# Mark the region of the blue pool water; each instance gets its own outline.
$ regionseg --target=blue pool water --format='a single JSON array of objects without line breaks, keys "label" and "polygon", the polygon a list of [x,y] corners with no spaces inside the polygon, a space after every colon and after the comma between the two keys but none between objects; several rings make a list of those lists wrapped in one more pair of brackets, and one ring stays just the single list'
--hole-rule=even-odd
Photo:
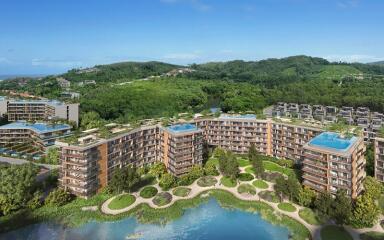
[{"label": "blue pool water", "polygon": [[227,119],[256,119],[256,115],[254,114],[245,114],[241,115],[226,115],[220,116],[220,118]]},{"label": "blue pool water", "polygon": [[166,128],[169,129],[171,131],[176,133],[185,132],[198,130],[198,129],[195,125],[191,124],[176,124],[178,125],[173,125]]},{"label": "blue pool water", "polygon": [[138,224],[134,218],[127,218],[120,221],[112,222],[93,222],[86,224],[79,228],[65,228],[61,225],[49,224],[35,224],[4,235],[0,235],[1,240],[6,239],[53,240],[57,239],[64,240],[78,240],[83,239],[102,240],[127,239],[134,234],[140,235],[139,239],[149,240],[154,239],[182,239],[187,240],[210,239],[215,240],[238,239],[277,240],[288,240],[290,234],[287,228],[273,225],[262,219],[259,215],[238,210],[230,210],[221,208],[216,200],[212,199],[196,208],[187,210],[182,217],[174,221],[163,226],[152,224]]},{"label": "blue pool water", "polygon": [[69,129],[71,128],[69,125],[65,124],[57,124],[51,125],[53,124],[37,123],[29,123],[22,121],[18,121],[20,122],[15,122],[1,126],[0,127],[2,129],[30,129],[36,132],[41,133],[52,132],[52,131]]},{"label": "blue pool water", "polygon": [[324,132],[312,139],[309,143],[309,145],[313,145],[315,146],[329,148],[342,151],[346,151],[356,140],[356,137],[348,138],[341,138],[339,134],[338,133],[328,132]]}]

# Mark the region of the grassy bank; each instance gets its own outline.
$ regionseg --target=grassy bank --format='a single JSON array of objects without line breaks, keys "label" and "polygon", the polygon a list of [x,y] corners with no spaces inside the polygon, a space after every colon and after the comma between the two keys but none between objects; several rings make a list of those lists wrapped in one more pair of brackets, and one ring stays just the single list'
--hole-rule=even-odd
[{"label": "grassy bank", "polygon": [[43,207],[34,211],[25,211],[14,214],[6,218],[4,217],[0,218],[0,225],[1,233],[22,227],[28,224],[36,223],[44,221],[53,221],[73,227],[92,221],[113,221],[132,216],[136,217],[140,223],[152,223],[163,224],[181,217],[186,209],[195,207],[213,197],[217,200],[222,207],[227,208],[234,208],[250,212],[259,213],[266,220],[274,224],[288,227],[288,228],[293,235],[293,239],[298,240],[310,238],[310,233],[304,226],[295,220],[283,214],[276,212],[266,203],[254,201],[246,201],[238,199],[230,193],[222,190],[212,190],[203,193],[192,199],[181,200],[177,201],[170,207],[163,209],[153,209],[146,204],[142,204],[127,212],[115,216],[102,214],[100,211],[81,211],[82,206],[100,205],[111,196],[104,194],[100,194],[88,200],[78,199],[66,205],[59,208],[49,207]]}]

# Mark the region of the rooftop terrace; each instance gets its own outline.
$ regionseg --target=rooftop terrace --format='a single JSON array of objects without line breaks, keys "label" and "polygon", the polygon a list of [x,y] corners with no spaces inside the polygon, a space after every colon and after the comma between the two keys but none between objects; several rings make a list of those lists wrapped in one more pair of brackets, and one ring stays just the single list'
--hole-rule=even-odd
[{"label": "rooftop terrace", "polygon": [[256,119],[256,115],[254,114],[244,114],[242,115],[222,115],[218,118],[223,119]]},{"label": "rooftop terrace", "polygon": [[71,126],[66,124],[57,124],[37,123],[30,123],[23,121],[17,121],[19,122],[15,122],[1,126],[0,125],[0,129],[29,129],[36,132],[40,134],[45,133],[63,130],[67,130],[71,129]]},{"label": "rooftop terrace", "polygon": [[195,125],[191,124],[176,124],[178,125],[173,125],[166,128],[167,129],[172,132],[174,133],[178,133],[189,132],[198,130],[198,129]]},{"label": "rooftop terrace", "polygon": [[353,144],[356,140],[357,138],[353,136],[353,137],[350,138],[346,137],[341,137],[341,135],[337,133],[329,132],[324,132],[314,138],[310,141],[308,145],[322,148],[334,150],[339,151],[347,151]]}]

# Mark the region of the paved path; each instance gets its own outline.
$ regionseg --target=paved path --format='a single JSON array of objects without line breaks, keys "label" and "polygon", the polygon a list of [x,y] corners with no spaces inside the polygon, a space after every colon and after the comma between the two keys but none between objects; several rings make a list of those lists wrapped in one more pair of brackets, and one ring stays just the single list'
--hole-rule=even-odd
[{"label": "paved path", "polygon": [[[321,240],[320,231],[322,226],[309,224],[301,218],[297,212],[305,207],[290,203],[296,207],[296,212],[288,212],[278,209],[278,203],[269,202],[259,197],[258,193],[265,190],[273,191],[273,183],[268,182],[268,189],[256,189],[257,194],[253,195],[247,194],[242,194],[238,193],[237,188],[239,185],[238,183],[236,187],[231,188],[223,186],[220,182],[222,175],[215,177],[218,182],[214,186],[206,187],[200,187],[196,180],[191,186],[186,186],[192,190],[187,197],[182,197],[174,196],[172,193],[172,189],[166,192],[168,192],[172,194],[172,199],[170,203],[163,206],[159,206],[155,205],[152,201],[153,198],[146,199],[141,197],[138,192],[130,193],[136,197],[136,201],[128,207],[122,209],[114,210],[110,209],[108,206],[118,195],[114,196],[103,203],[101,207],[101,211],[105,214],[116,215],[130,210],[141,204],[147,204],[151,207],[156,209],[165,208],[169,207],[177,201],[181,199],[189,199],[193,198],[206,191],[211,190],[224,190],[230,193],[239,199],[247,201],[258,201],[266,203],[274,209],[274,211],[284,214],[296,220],[306,227],[310,232],[314,240]],[[347,226],[346,229],[350,233],[354,240],[360,240],[359,234],[371,231],[384,232],[379,223],[372,228],[366,229],[353,229]],[[157,184],[153,186],[158,189],[159,192],[164,192]],[[240,183],[247,183],[252,184],[253,180],[252,181],[244,182],[243,181]],[[240,168],[240,172],[244,172],[244,168]]]}]

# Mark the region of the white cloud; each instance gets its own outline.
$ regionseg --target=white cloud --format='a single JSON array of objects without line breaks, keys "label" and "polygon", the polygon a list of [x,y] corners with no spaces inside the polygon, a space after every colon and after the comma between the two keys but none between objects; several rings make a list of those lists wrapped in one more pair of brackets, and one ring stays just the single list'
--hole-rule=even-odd
[{"label": "white cloud", "polygon": [[337,6],[341,8],[353,8],[358,7],[360,0],[340,0],[337,2]]},{"label": "white cloud", "polygon": [[162,2],[166,4],[187,4],[191,6],[193,8],[199,11],[204,12],[205,12],[211,9],[211,5],[204,3],[200,0],[159,0]]},{"label": "white cloud", "polygon": [[324,58],[329,60],[330,61],[335,61],[340,62],[338,61],[345,62],[359,62],[366,63],[371,62],[380,61],[384,59],[384,57],[379,57],[370,55],[358,54],[353,54],[351,55],[333,55],[325,56]]},{"label": "white cloud", "polygon": [[79,67],[83,65],[83,62],[81,61],[72,60],[58,59],[47,59],[39,58],[35,58],[31,60],[31,65],[34,66],[54,67],[66,67],[70,68],[75,67]]},{"label": "white cloud", "polygon": [[164,59],[175,60],[194,60],[199,58],[200,56],[199,54],[195,53],[170,53],[172,54],[167,54],[163,56]]}]

